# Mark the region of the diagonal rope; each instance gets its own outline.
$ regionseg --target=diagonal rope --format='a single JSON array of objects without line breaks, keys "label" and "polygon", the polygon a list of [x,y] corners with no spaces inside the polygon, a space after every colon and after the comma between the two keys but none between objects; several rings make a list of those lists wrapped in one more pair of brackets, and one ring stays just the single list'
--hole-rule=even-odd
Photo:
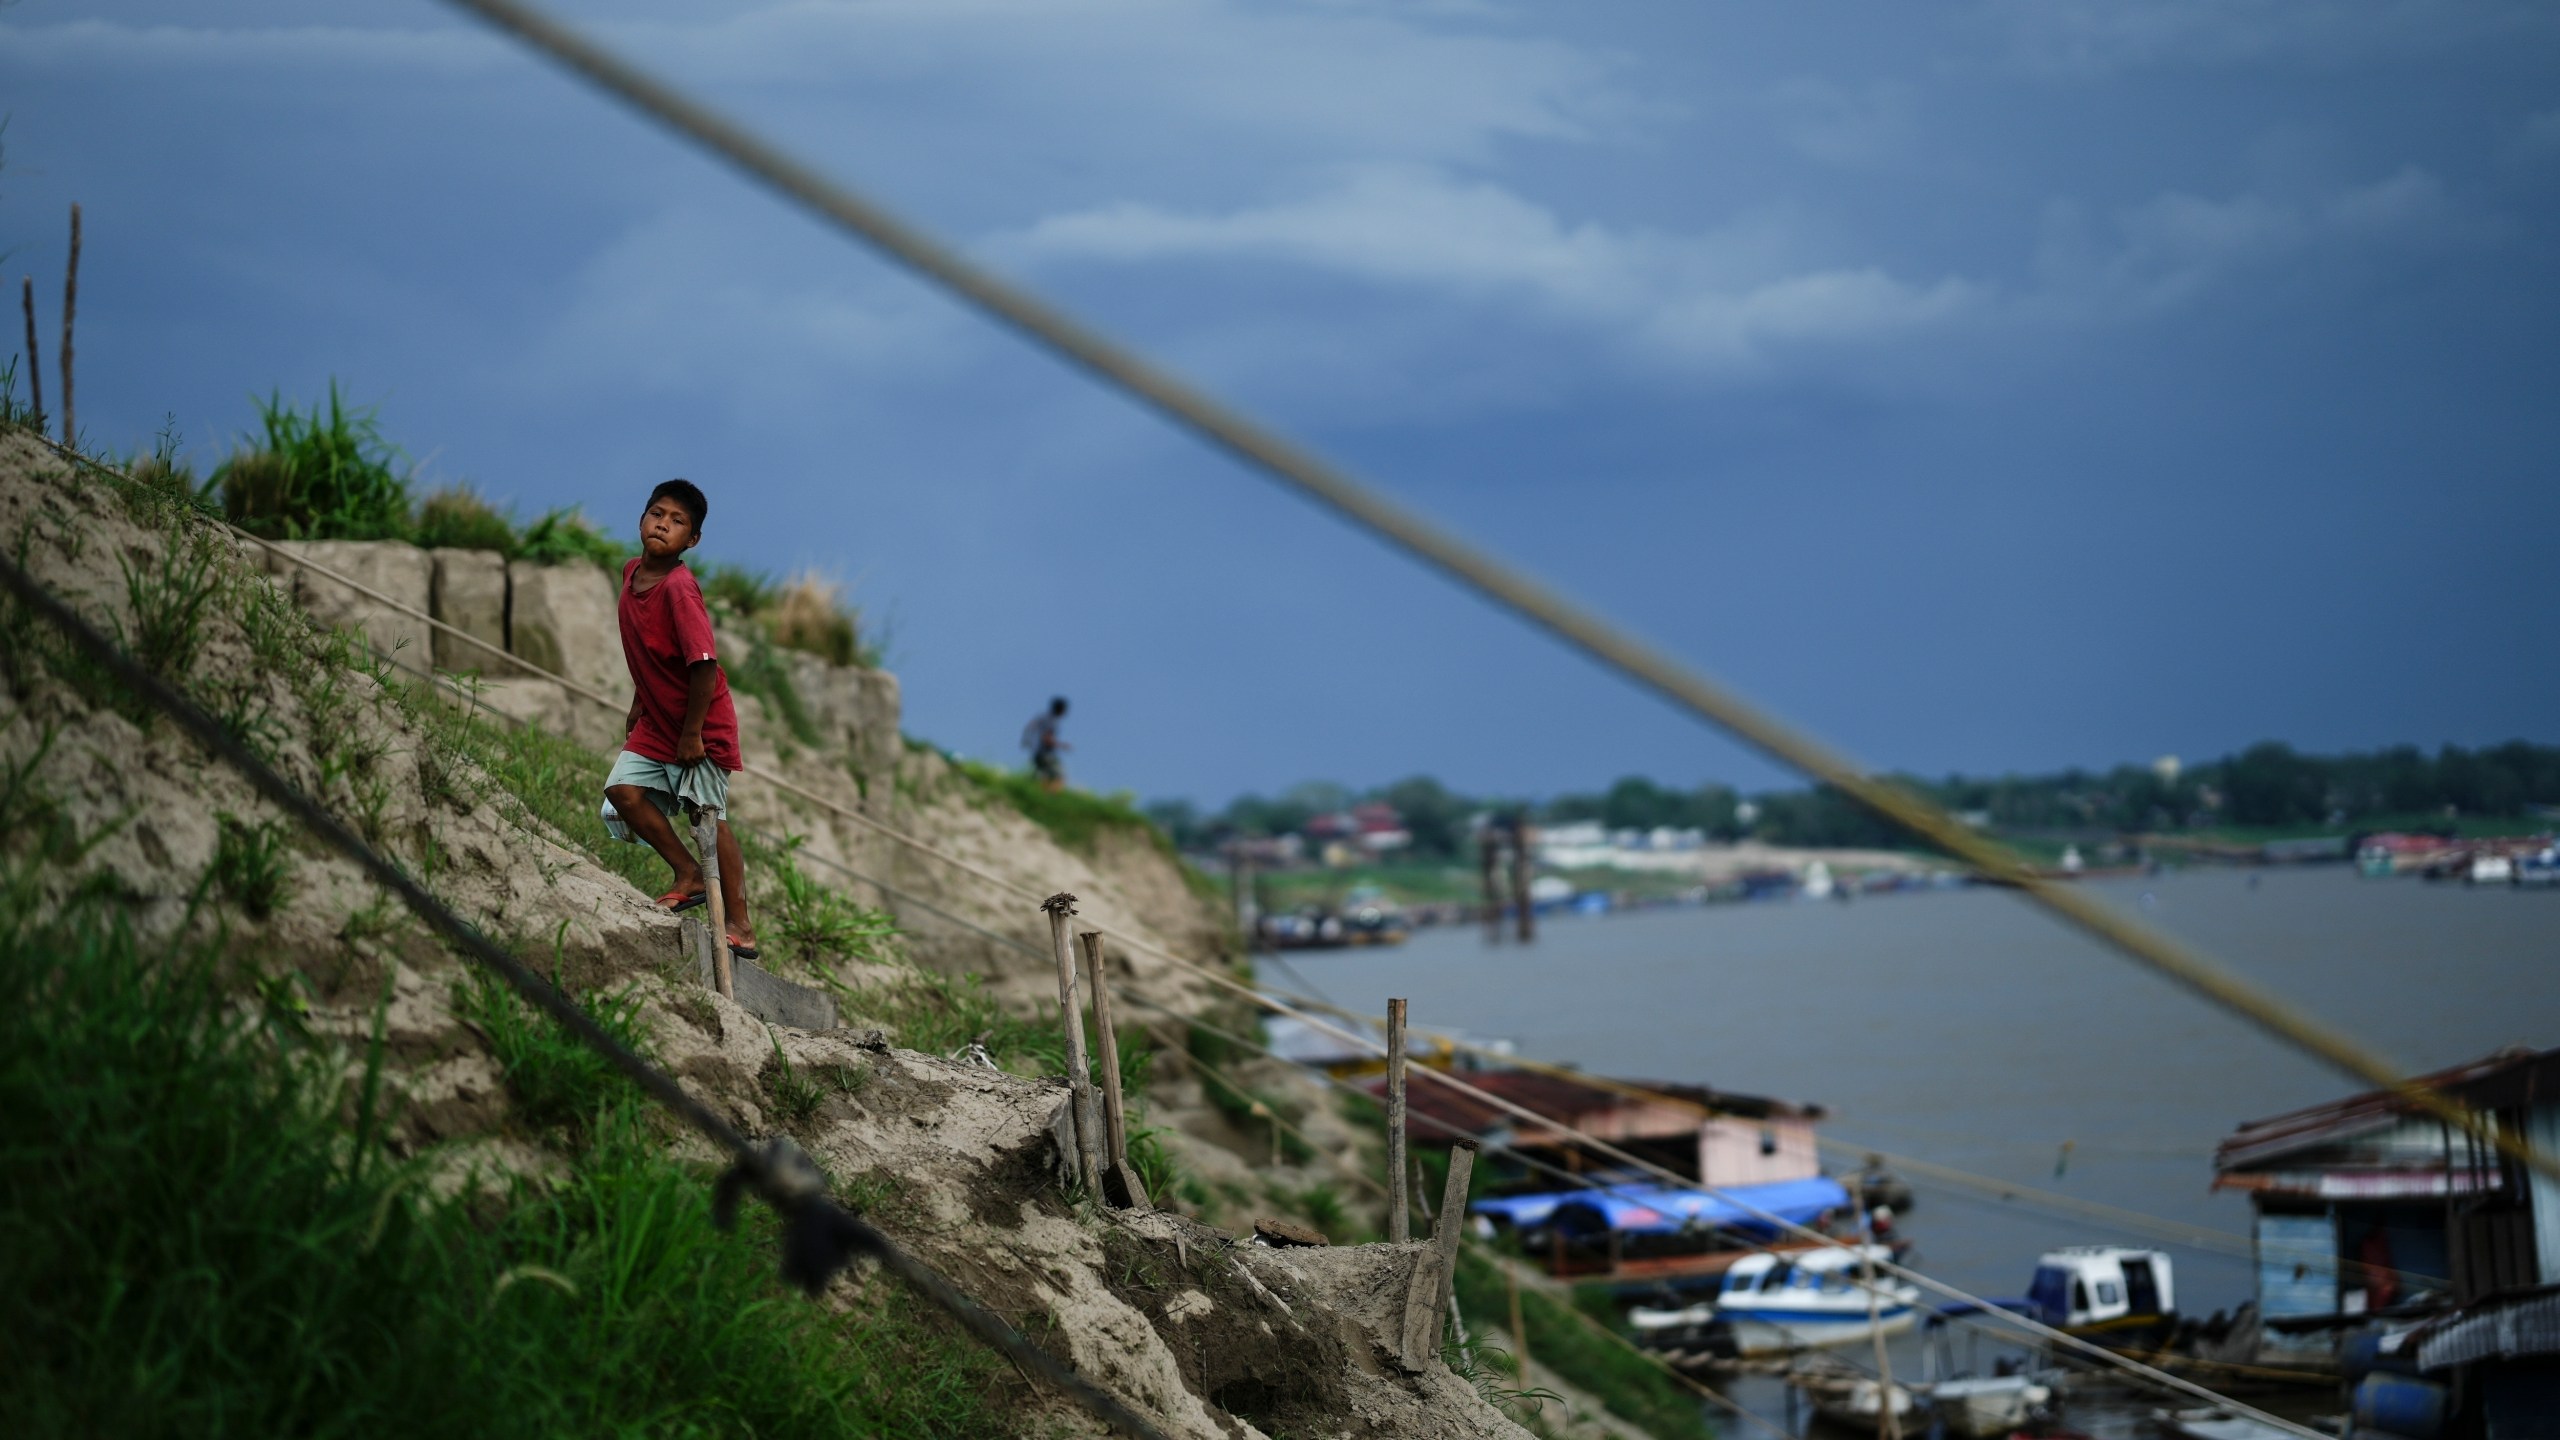
[{"label": "diagonal rope", "polygon": [[824,1195],[824,1179],[811,1160],[785,1139],[757,1144],[676,1081],[609,1034],[580,1006],[437,899],[424,886],[248,750],[239,738],[161,678],[145,669],[11,560],[0,556],[0,585],[121,684],[167,715],[198,743],[243,776],[262,795],[400,899],[426,926],[461,953],[485,967],[729,1157],[733,1167],[720,1179],[714,1212],[726,1228],[741,1189],[752,1189],[784,1221],[784,1275],[815,1295],[844,1263],[865,1253],[1025,1372],[1039,1375],[1098,1418],[1141,1440],[1164,1440],[1163,1432],[1115,1397],[1074,1372],[880,1232]]},{"label": "diagonal rope", "polygon": [[2346,1035],[2171,937],[2116,912],[2084,892],[2044,879],[2019,855],[1901,787],[1870,774],[1847,757],[1542,584],[1409,511],[1303,449],[820,173],[749,130],[633,66],[522,0],[450,0],[555,60],[599,88],[848,232],[1205,440],[1752,747],[1842,792],[1909,833],[2021,892],[2053,914],[2283,1042],[2375,1087],[2395,1090],[2412,1104],[2560,1182],[2560,1160],[2543,1155],[2402,1073]]}]

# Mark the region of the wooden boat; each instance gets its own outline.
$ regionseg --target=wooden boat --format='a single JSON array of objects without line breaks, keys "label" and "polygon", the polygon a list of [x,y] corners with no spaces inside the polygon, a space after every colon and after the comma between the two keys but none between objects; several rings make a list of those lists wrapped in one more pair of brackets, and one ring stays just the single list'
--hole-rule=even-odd
[{"label": "wooden boat", "polygon": [[1837,1425],[1873,1432],[1887,1402],[1897,1418],[1911,1414],[1920,1404],[1911,1388],[1862,1375],[1825,1373],[1797,1373],[1786,1378],[1805,1395],[1816,1416]]},{"label": "wooden boat", "polygon": [[2177,1410],[2162,1409],[2153,1411],[2152,1420],[2162,1431],[2191,1440],[2297,1440],[2291,1432],[2217,1407]]},{"label": "wooden boat", "polygon": [[1942,1380],[1921,1387],[1933,1414],[1949,1433],[1982,1440],[2013,1434],[2054,1400],[2052,1387],[2024,1374],[2007,1376],[1970,1377]]}]

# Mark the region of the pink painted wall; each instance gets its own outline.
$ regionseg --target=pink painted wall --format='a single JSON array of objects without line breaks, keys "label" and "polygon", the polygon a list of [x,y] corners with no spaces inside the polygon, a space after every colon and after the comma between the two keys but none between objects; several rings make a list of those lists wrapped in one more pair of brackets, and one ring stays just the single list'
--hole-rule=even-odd
[{"label": "pink painted wall", "polygon": [[[1813,1125],[1801,1119],[1775,1119],[1764,1122],[1718,1116],[1701,1123],[1699,1135],[1700,1176],[1704,1185],[1720,1187],[1812,1178],[1820,1173]],[[1775,1140],[1774,1153],[1763,1153],[1764,1137]]]}]

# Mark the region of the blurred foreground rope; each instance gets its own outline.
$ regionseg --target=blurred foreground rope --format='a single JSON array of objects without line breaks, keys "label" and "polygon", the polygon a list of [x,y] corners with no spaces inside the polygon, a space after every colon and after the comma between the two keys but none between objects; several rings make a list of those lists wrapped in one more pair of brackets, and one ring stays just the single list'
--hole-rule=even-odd
[{"label": "blurred foreground rope", "polygon": [[813,1161],[787,1138],[755,1142],[649,1062],[606,1032],[583,1008],[459,916],[332,814],[269,767],[212,716],[146,669],[8,558],[0,555],[0,585],[118,682],[166,714],[202,746],[243,775],[257,791],[401,899],[420,920],[462,954],[488,968],[669,1110],[724,1151],[732,1163],[715,1188],[714,1219],[728,1229],[744,1192],[752,1191],[776,1212],[783,1225],[782,1266],[785,1278],[814,1296],[852,1259],[866,1254],[1020,1368],[1053,1384],[1097,1418],[1141,1440],[1164,1440],[1163,1433],[1120,1401],[1071,1370],[824,1193],[824,1179]]}]

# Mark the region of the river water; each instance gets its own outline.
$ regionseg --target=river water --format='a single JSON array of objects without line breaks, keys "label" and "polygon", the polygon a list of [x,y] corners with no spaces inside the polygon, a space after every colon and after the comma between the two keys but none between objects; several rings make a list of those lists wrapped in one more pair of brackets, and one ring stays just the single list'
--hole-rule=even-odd
[{"label": "river water", "polygon": [[[1824,1135],[2246,1237],[2250,1211],[2242,1198],[2210,1191],[2212,1147],[2241,1122],[2364,1089],[1999,890],[1969,889],[1826,901],[1797,900],[1553,919],[1534,945],[1490,945],[1473,929],[1426,930],[1400,949],[1291,955],[1289,965],[1336,1002],[1378,1014],[1389,996],[1409,997],[1413,1024],[1514,1040],[1523,1054],[1621,1077],[1686,1081],[1825,1105]],[[2507,1045],[2560,1046],[2560,894],[2360,878],[2341,867],[2251,871],[2207,869],[2088,884],[2109,902],[2162,926],[2410,1070],[2437,1069]],[[2159,1245],[2173,1254],[2178,1308],[2194,1316],[2229,1307],[2251,1294],[2247,1260],[1950,1190],[1911,1176],[1921,1194],[1903,1232],[1917,1244],[1917,1268],[1981,1295],[2021,1294],[2041,1250],[2073,1242]]]}]

